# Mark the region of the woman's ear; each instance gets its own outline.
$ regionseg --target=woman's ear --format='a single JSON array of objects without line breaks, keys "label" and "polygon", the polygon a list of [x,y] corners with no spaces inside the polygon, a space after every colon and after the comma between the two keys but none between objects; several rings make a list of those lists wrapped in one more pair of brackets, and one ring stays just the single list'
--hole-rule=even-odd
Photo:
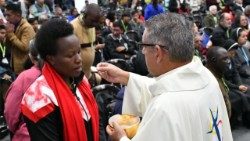
[{"label": "woman's ear", "polygon": [[51,65],[54,65],[56,63],[54,57],[50,55],[48,55],[47,54],[46,59]]}]

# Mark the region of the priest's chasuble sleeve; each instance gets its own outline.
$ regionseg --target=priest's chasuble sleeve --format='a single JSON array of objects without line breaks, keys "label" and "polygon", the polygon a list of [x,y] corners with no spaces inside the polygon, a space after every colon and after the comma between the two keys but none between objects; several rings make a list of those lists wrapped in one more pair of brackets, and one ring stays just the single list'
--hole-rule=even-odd
[{"label": "priest's chasuble sleeve", "polygon": [[[127,87],[130,89],[125,89],[125,94],[127,95],[125,96],[124,97],[123,102],[122,113],[130,114],[135,115],[139,115],[137,116],[143,117],[144,114],[146,110],[148,104],[152,96],[149,91],[148,88],[148,86],[154,82],[155,82],[155,79],[130,73],[130,75]],[[135,82],[140,82],[138,83],[133,83]],[[130,94],[126,94],[127,93],[129,93]]]}]

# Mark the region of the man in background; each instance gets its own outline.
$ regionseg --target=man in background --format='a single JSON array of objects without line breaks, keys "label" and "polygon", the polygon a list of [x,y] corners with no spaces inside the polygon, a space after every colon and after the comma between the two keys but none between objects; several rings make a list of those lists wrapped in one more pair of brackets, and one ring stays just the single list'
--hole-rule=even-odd
[{"label": "man in background", "polygon": [[218,20],[217,9],[216,5],[211,5],[209,8],[209,14],[205,17],[204,21],[205,27],[209,27],[214,28],[218,25]]},{"label": "man in background", "polygon": [[219,24],[213,31],[213,33],[211,39],[213,46],[224,46],[225,43],[228,38],[229,40],[230,35],[230,31],[232,22],[231,15],[228,13],[222,13],[220,16],[219,20]]},{"label": "man in background", "polygon": [[11,66],[13,71],[17,74],[24,70],[23,65],[25,61],[28,57],[28,53],[29,49],[28,47],[30,40],[34,38],[35,34],[35,33],[32,27],[27,21],[27,20],[22,18],[22,13],[20,5],[21,4],[11,3],[6,6],[6,18],[8,22],[6,26],[6,34],[7,32],[6,39],[6,46],[10,48],[11,48]]},{"label": "man in background", "polygon": [[81,54],[82,60],[83,70],[85,74],[88,79],[91,77],[91,69],[90,69],[94,61],[95,53],[95,44],[96,40],[95,27],[96,27],[100,24],[99,23],[101,16],[101,12],[100,7],[96,4],[92,4],[94,3],[87,5],[86,6],[82,14],[81,14],[71,22],[74,28],[74,34],[79,38],[81,46]]}]

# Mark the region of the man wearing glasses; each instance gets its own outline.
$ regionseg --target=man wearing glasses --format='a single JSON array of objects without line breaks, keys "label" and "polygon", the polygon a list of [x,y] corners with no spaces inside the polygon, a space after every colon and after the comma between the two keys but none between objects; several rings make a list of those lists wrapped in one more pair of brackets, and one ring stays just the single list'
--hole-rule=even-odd
[{"label": "man wearing glasses", "polygon": [[112,33],[108,35],[105,42],[104,55],[105,59],[108,60],[117,58],[122,59],[128,59],[133,55],[135,54],[135,45],[130,42],[123,34],[124,32],[123,28],[118,21],[117,21],[113,23],[112,32]]},{"label": "man wearing glasses", "polygon": [[[150,73],[154,78],[145,77],[124,71],[110,64],[104,63],[100,63],[97,68],[101,76],[110,82],[119,83],[126,85],[123,104],[123,113],[141,116],[142,120],[136,134],[131,140],[134,141],[212,141],[232,141],[232,136],[226,109],[218,83],[212,73],[205,68],[197,57],[193,57],[194,51],[193,37],[191,29],[193,24],[180,15],[172,13],[158,15],[146,21],[142,42],[142,51],[145,56],[146,64]],[[107,126],[107,131],[113,141],[129,141],[124,131],[118,123],[114,122]]]}]

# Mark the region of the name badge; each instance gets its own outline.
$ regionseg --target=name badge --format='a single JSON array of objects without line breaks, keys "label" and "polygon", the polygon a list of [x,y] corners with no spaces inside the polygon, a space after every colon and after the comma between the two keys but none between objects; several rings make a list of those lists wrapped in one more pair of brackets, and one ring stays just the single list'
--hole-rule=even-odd
[{"label": "name badge", "polygon": [[9,64],[9,60],[8,62],[7,58],[3,58],[2,61],[3,64]]}]

